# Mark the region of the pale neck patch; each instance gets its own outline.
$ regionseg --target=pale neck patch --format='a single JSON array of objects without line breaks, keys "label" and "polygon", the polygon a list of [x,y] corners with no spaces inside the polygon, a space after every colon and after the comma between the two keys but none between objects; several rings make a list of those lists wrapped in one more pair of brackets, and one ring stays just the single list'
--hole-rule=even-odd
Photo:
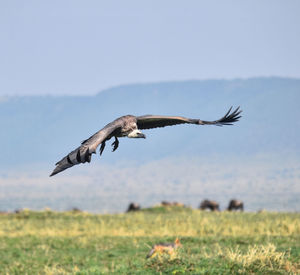
[{"label": "pale neck patch", "polygon": [[142,132],[140,130],[136,129],[132,131],[128,134],[128,138],[139,138],[144,136]]}]

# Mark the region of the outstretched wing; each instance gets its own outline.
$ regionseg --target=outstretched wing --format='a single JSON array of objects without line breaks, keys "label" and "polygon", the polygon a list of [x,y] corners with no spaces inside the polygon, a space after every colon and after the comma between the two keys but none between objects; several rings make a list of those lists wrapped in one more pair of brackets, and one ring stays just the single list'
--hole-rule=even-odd
[{"label": "outstretched wing", "polygon": [[52,176],[60,172],[77,164],[81,163],[90,162],[91,160],[91,155],[96,152],[97,147],[104,141],[111,138],[111,136],[115,135],[121,128],[121,124],[119,120],[115,120],[93,135],[89,138],[83,141],[81,145],[66,156],[58,162],[56,163],[56,167],[53,171],[50,176]]},{"label": "outstretched wing", "polygon": [[219,126],[226,125],[231,125],[235,122],[239,120],[241,111],[239,107],[232,112],[231,113],[232,108],[232,106],[229,110],[221,119],[213,121],[206,121],[198,119],[193,119],[177,116],[169,116],[149,115],[141,116],[137,117],[137,123],[138,129],[149,129],[153,128],[169,126],[188,123],[188,124],[207,125],[215,125]]}]

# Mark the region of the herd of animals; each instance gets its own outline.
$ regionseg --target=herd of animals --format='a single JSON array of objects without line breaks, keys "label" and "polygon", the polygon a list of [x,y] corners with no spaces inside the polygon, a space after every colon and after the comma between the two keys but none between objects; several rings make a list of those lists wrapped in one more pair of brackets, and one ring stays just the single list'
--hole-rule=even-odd
[{"label": "herd of animals", "polygon": [[[173,243],[162,243],[154,244],[149,252],[146,256],[146,258],[160,257],[162,255],[166,254],[171,257],[176,256],[176,251],[183,246],[180,241],[177,237]],[[215,201],[206,199],[200,203],[199,208],[201,210],[220,211],[219,203]],[[231,199],[226,210],[229,211],[244,211],[244,204],[241,200]],[[165,207],[186,207],[183,203],[174,202],[162,201],[160,206]],[[129,212],[141,210],[141,206],[136,203],[130,203],[128,207],[127,212]],[[72,211],[77,212],[81,212],[81,210],[77,208],[73,208]],[[21,212],[23,210],[16,210],[15,213]]]},{"label": "herd of animals", "polygon": [[[147,258],[151,258],[162,255],[163,254],[167,254],[172,257],[172,256],[176,255],[176,252],[178,248],[183,247],[180,241],[177,237],[174,242],[175,243],[162,243],[154,244],[149,252],[146,257]],[[220,211],[219,203],[215,201],[206,199],[200,203],[199,209],[202,210]],[[229,211],[244,211],[244,204],[241,200],[231,199],[226,210]],[[160,206],[167,207],[177,206],[178,207],[185,207],[185,205],[181,203],[175,202],[162,201],[160,205]],[[140,205],[136,203],[130,203],[128,207],[127,212],[137,211],[141,209]]]},{"label": "herd of animals", "polygon": [[[205,199],[200,204],[198,209],[203,210],[220,211],[220,207],[218,203],[216,201]],[[241,200],[231,199],[228,206],[226,209],[228,211],[238,211],[236,210],[244,211],[244,204]],[[172,206],[183,207],[187,207],[183,203],[175,202],[162,201],[159,206],[168,207]],[[136,203],[131,202],[128,207],[126,212],[137,211],[142,209],[140,205]],[[83,211],[76,207],[74,207],[70,210],[73,212],[80,212]],[[20,209],[18,209],[13,212],[17,214],[22,212],[24,210]],[[10,213],[5,211],[0,211],[0,214],[5,214]]]},{"label": "herd of animals", "polygon": [[[220,207],[218,203],[216,201],[205,199],[200,204],[199,209],[202,210],[220,211]],[[244,211],[244,204],[241,200],[231,199],[226,210],[229,211],[236,211],[241,210],[239,211]],[[181,203],[177,202],[174,202],[162,201],[160,205],[165,207],[170,206],[179,206],[184,207],[185,205]],[[127,212],[136,211],[140,210],[141,208],[140,204],[135,203],[131,202],[128,207]]]}]

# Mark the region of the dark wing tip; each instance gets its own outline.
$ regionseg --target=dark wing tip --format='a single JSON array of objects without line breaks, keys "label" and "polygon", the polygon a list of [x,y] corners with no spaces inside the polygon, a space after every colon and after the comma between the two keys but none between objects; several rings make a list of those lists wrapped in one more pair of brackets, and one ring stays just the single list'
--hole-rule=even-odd
[{"label": "dark wing tip", "polygon": [[57,169],[52,170],[54,171],[48,176],[51,177],[57,174],[59,172],[55,171]]},{"label": "dark wing tip", "polygon": [[67,168],[63,168],[59,165],[58,164],[49,176],[50,177],[51,177],[61,172]]},{"label": "dark wing tip", "polygon": [[198,124],[205,125],[205,124],[210,125],[222,126],[225,125],[233,125],[233,123],[238,121],[242,116],[240,116],[242,110],[240,110],[240,107],[237,107],[233,112],[231,106],[230,108],[227,112],[221,119],[213,121],[206,121],[198,120]]},{"label": "dark wing tip", "polygon": [[216,121],[216,124],[221,125],[231,125],[235,122],[239,120],[242,116],[240,116],[242,110],[240,110],[240,106],[238,106],[235,110],[231,112],[232,108],[232,106],[229,110],[220,120]]}]

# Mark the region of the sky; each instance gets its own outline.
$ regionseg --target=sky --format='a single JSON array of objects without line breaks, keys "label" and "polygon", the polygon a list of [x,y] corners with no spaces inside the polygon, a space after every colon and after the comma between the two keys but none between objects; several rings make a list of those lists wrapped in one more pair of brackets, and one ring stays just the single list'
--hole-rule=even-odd
[{"label": "sky", "polygon": [[227,79],[265,76],[300,77],[300,1],[259,0],[239,1],[194,1],[160,0],[144,1],[137,0],[93,1],[62,0],[43,1],[21,0],[0,1],[0,96],[15,95],[93,95],[104,89],[123,84],[179,80],[223,78]]}]

